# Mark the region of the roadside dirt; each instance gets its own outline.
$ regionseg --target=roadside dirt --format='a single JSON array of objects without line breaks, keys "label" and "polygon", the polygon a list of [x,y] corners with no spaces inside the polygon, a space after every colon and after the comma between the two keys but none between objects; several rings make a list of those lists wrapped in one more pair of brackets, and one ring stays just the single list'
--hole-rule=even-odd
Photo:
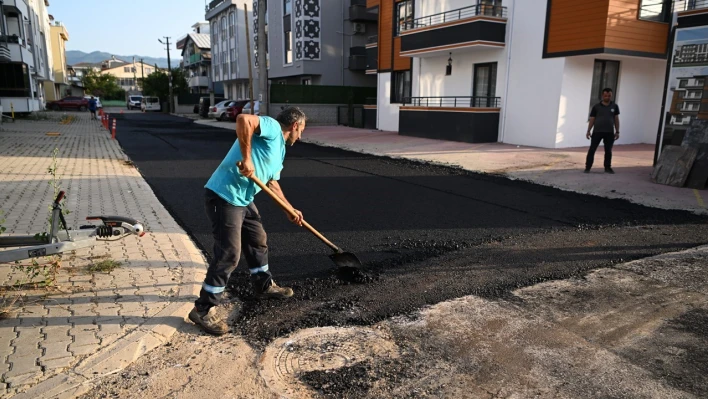
[{"label": "roadside dirt", "polygon": [[[668,254],[591,271],[580,277],[545,282],[516,290],[502,300],[469,296],[435,305],[371,325],[303,329],[270,342],[263,351],[252,348],[237,333],[216,338],[205,335],[187,322],[170,343],[148,354],[121,373],[97,381],[95,389],[83,398],[184,398],[217,396],[227,398],[615,398],[708,398],[708,283],[708,246],[675,254]],[[235,320],[238,312],[230,310]]]}]

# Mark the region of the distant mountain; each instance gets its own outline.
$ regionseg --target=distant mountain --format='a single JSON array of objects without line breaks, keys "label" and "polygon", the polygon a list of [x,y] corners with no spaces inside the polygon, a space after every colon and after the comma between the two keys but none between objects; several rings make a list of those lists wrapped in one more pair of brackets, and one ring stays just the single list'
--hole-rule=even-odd
[{"label": "distant mountain", "polygon": [[[134,56],[137,62],[141,57],[144,63],[151,65],[157,64],[160,68],[168,68],[167,58],[161,58],[147,57],[136,55],[125,56],[112,54],[105,52],[96,51],[89,53],[73,50],[70,50],[66,52],[67,64],[72,65],[83,62],[96,63],[109,59],[113,56],[117,58],[128,62],[132,62]],[[175,58],[173,58],[172,66],[175,67],[180,63],[178,59],[175,63]],[[175,53],[178,58],[180,53]]]}]

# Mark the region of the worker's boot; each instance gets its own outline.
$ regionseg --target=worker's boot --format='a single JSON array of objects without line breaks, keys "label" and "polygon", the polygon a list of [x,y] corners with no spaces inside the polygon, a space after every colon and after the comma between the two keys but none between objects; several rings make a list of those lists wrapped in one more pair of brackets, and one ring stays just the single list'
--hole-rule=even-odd
[{"label": "worker's boot", "polygon": [[229,331],[225,316],[218,312],[218,306],[213,306],[207,311],[199,311],[196,306],[195,306],[189,314],[189,319],[197,325],[201,326],[204,331],[211,334],[218,335],[223,335]]},{"label": "worker's boot", "polygon": [[283,299],[287,298],[292,297],[294,292],[291,288],[287,287],[279,287],[271,278],[267,284],[259,289],[258,286],[254,286],[255,291],[257,296],[261,298],[268,298]]}]

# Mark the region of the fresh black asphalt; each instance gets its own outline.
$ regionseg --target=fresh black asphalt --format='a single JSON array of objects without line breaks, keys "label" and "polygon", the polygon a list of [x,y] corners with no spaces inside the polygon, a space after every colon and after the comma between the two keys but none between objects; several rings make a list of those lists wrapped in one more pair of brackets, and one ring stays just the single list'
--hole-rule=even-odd
[{"label": "fresh black asphalt", "polygon": [[[654,209],[623,201],[571,193],[533,184],[423,163],[372,156],[302,143],[288,148],[281,184],[290,202],[304,213],[305,219],[339,246],[358,255],[372,281],[365,284],[353,284],[337,279],[328,256],[331,250],[305,230],[289,223],[281,210],[262,192],[255,198],[269,236],[271,270],[279,284],[293,286],[296,297],[284,302],[252,300],[242,264],[232,279],[229,292],[243,300],[243,310],[235,327],[256,345],[262,345],[276,337],[302,327],[372,323],[390,316],[408,313],[425,305],[472,294],[495,298],[508,296],[509,290],[551,279],[560,279],[617,263],[708,243],[708,219],[685,212]],[[159,114],[119,114],[117,139],[166,208],[209,256],[212,243],[208,222],[203,209],[204,184],[235,141],[235,132],[192,123],[189,119]]]}]

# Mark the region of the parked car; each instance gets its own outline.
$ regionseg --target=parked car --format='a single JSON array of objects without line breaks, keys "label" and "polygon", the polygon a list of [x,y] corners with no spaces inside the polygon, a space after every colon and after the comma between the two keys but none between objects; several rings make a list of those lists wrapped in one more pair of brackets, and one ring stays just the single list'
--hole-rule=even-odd
[{"label": "parked car", "polygon": [[[207,118],[208,116],[209,109],[211,104],[209,95],[205,97],[201,97],[200,99],[199,106],[199,115],[204,118]],[[218,103],[228,99],[221,97],[215,97],[214,100],[214,104]]]},{"label": "parked car", "polygon": [[131,110],[134,109],[141,109],[141,101],[143,97],[144,96],[138,95],[132,95],[128,97],[127,105],[127,109]]},{"label": "parked car", "polygon": [[161,107],[160,102],[158,97],[153,97],[145,96],[147,97],[142,97],[141,102],[141,112],[156,111],[160,111]]},{"label": "parked car", "polygon": [[248,100],[238,100],[240,101],[235,101],[232,105],[227,108],[226,113],[226,119],[231,121],[235,121],[237,116],[242,113],[243,109],[243,107],[250,101]]},{"label": "parked car", "polygon": [[73,96],[69,96],[56,101],[52,101],[47,103],[47,108],[53,110],[57,110],[70,109],[82,111],[86,111],[88,108],[88,100],[84,98],[80,97]]},{"label": "parked car", "polygon": [[243,108],[242,111],[243,114],[249,114],[260,115],[260,101],[254,101],[255,114],[251,109],[251,103],[252,102],[248,101]]},{"label": "parked car", "polygon": [[[103,108],[99,97],[94,96],[95,101],[96,99],[97,104],[97,108]],[[90,100],[91,96],[89,95],[83,97],[87,100]]]},{"label": "parked car", "polygon": [[213,118],[219,121],[226,120],[226,115],[227,109],[236,102],[233,100],[224,100],[211,107],[208,113],[208,118]]}]

